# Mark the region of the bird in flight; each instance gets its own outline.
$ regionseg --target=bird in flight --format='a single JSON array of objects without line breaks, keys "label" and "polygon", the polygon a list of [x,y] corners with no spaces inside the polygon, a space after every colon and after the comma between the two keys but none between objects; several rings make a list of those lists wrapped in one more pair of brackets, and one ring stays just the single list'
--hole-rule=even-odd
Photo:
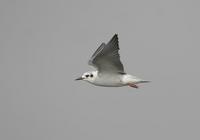
[{"label": "bird in flight", "polygon": [[88,64],[93,66],[97,69],[96,71],[92,71],[86,72],[80,77],[74,80],[81,80],[86,81],[92,84],[97,86],[112,87],[116,87],[129,86],[134,88],[138,88],[138,84],[142,83],[146,83],[150,81],[143,80],[129,74],[125,73],[123,65],[121,61],[120,60],[120,56],[118,52],[119,51],[118,36],[116,33],[107,44],[103,43],[102,43],[92,56],[89,61]]}]

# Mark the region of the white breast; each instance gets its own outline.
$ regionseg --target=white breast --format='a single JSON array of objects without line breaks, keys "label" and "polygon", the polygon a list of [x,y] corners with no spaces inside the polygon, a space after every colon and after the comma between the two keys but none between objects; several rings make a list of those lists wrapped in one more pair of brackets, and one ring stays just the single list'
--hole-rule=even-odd
[{"label": "white breast", "polygon": [[97,76],[93,82],[91,83],[98,86],[112,87],[116,87],[125,86],[125,84],[123,84],[122,79],[123,75],[111,74],[102,74],[104,75]]}]

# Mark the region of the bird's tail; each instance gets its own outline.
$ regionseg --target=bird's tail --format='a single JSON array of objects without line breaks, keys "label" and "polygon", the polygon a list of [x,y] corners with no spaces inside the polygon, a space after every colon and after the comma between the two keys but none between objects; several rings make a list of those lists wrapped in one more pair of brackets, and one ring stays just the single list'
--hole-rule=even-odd
[{"label": "bird's tail", "polygon": [[152,82],[147,80],[146,80],[142,80],[137,83],[147,83]]}]

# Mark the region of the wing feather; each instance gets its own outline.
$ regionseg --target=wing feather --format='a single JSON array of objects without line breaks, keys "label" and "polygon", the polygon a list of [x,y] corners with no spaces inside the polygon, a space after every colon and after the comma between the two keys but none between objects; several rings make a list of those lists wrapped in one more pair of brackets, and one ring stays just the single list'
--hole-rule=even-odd
[{"label": "wing feather", "polygon": [[89,65],[91,65],[97,68],[99,72],[112,72],[120,73],[118,72],[124,73],[124,69],[123,65],[120,60],[120,56],[118,52],[119,51],[118,38],[117,34],[115,34],[112,38],[107,44],[103,43],[102,43],[92,56],[89,61]]}]

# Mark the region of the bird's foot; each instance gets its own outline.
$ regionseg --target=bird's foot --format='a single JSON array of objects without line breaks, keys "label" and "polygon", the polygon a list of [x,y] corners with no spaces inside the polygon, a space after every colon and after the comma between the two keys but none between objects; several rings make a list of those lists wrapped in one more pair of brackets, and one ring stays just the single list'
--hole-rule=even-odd
[{"label": "bird's foot", "polygon": [[139,88],[136,84],[130,83],[128,83],[128,86],[135,88]]}]

